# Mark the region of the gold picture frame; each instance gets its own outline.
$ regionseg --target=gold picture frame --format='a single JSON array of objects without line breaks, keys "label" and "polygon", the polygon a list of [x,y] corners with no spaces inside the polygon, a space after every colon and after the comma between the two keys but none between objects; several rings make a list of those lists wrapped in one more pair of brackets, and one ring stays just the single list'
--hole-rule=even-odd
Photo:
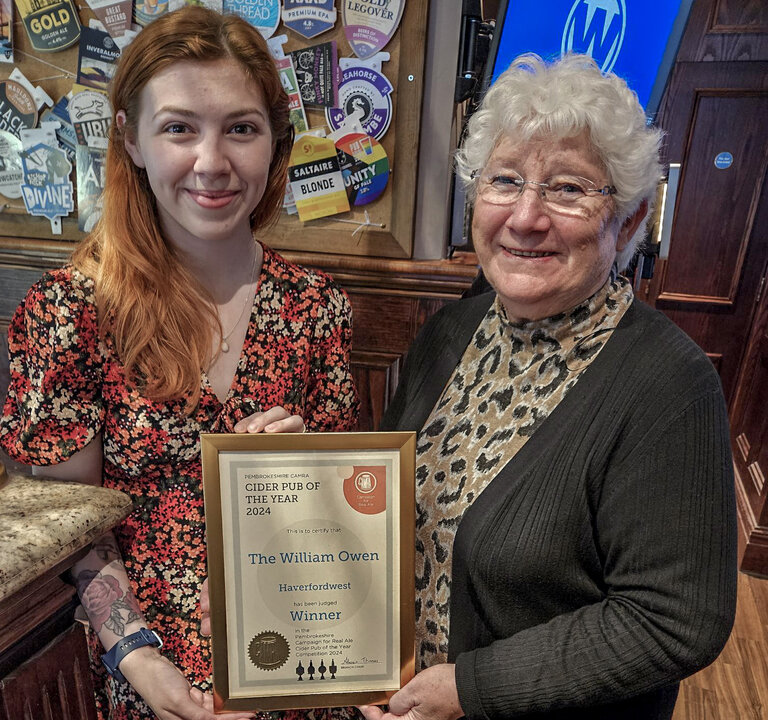
[{"label": "gold picture frame", "polygon": [[414,675],[414,500],[415,432],[389,433],[205,434],[201,436],[211,610],[214,704],[216,710],[265,711],[384,703]]}]

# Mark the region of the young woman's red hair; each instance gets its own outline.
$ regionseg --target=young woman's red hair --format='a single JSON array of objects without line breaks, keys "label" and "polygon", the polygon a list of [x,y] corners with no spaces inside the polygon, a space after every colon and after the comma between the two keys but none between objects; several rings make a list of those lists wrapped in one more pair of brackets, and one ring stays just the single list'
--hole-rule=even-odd
[{"label": "young woman's red hair", "polygon": [[[101,218],[91,234],[75,250],[72,263],[95,281],[101,331],[111,335],[127,376],[140,385],[144,394],[160,401],[186,395],[189,412],[198,401],[201,371],[209,365],[213,333],[222,329],[210,294],[182,264],[177,253],[161,234],[154,198],[145,171],[134,164],[124,146],[125,132],[135,131],[142,89],[153,76],[178,61],[213,61],[233,58],[260,89],[269,112],[274,145],[267,185],[262,199],[250,220],[254,231],[273,223],[279,214],[285,190],[285,176],[294,134],[289,119],[288,101],[264,39],[256,29],[241,18],[219,14],[202,7],[190,6],[162,17],[148,25],[123,52],[109,90],[113,115],[106,161],[106,176]],[[126,125],[120,128],[114,118],[119,109],[126,112]]]}]

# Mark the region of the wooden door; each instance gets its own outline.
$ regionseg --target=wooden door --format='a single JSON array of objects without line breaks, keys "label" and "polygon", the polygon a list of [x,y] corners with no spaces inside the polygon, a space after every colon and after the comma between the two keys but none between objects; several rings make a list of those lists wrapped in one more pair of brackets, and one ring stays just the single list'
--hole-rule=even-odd
[{"label": "wooden door", "polygon": [[666,132],[666,161],[681,163],[681,177],[672,226],[669,259],[658,262],[655,277],[640,288],[648,302],[664,312],[702,347],[718,369],[729,404],[741,535],[742,570],[768,576],[768,400],[768,168],[768,4],[763,0],[695,0],[667,92],[660,108],[658,122]]},{"label": "wooden door", "polygon": [[[763,265],[768,257],[768,232],[755,219],[765,213],[768,197],[766,170],[768,166],[768,62],[741,63],[737,73],[730,63],[682,63],[678,65],[659,124],[668,132],[666,150],[668,161],[682,164],[668,260],[659,262],[647,299],[671,318],[702,347],[719,370],[727,401],[732,400],[747,338],[749,334]],[[714,161],[725,153],[725,165],[731,156],[731,164],[720,168]]]}]

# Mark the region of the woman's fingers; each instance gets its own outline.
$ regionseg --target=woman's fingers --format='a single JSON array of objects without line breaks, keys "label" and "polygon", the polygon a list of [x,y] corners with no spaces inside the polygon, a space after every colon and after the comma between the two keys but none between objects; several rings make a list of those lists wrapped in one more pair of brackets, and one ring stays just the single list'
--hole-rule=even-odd
[{"label": "woman's fingers", "polygon": [[234,427],[235,433],[253,433],[266,432],[270,433],[285,432],[304,432],[305,426],[303,419],[300,415],[292,415],[280,405],[263,412],[257,412],[239,421]]}]

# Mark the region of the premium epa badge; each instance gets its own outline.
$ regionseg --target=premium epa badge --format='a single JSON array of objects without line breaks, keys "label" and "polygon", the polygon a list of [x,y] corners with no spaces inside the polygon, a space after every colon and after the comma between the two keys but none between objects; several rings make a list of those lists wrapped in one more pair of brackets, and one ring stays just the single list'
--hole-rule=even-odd
[{"label": "premium epa badge", "polygon": [[308,39],[312,38],[332,28],[336,21],[336,11],[334,7],[334,0],[284,0],[282,15],[283,22],[287,27]]}]

